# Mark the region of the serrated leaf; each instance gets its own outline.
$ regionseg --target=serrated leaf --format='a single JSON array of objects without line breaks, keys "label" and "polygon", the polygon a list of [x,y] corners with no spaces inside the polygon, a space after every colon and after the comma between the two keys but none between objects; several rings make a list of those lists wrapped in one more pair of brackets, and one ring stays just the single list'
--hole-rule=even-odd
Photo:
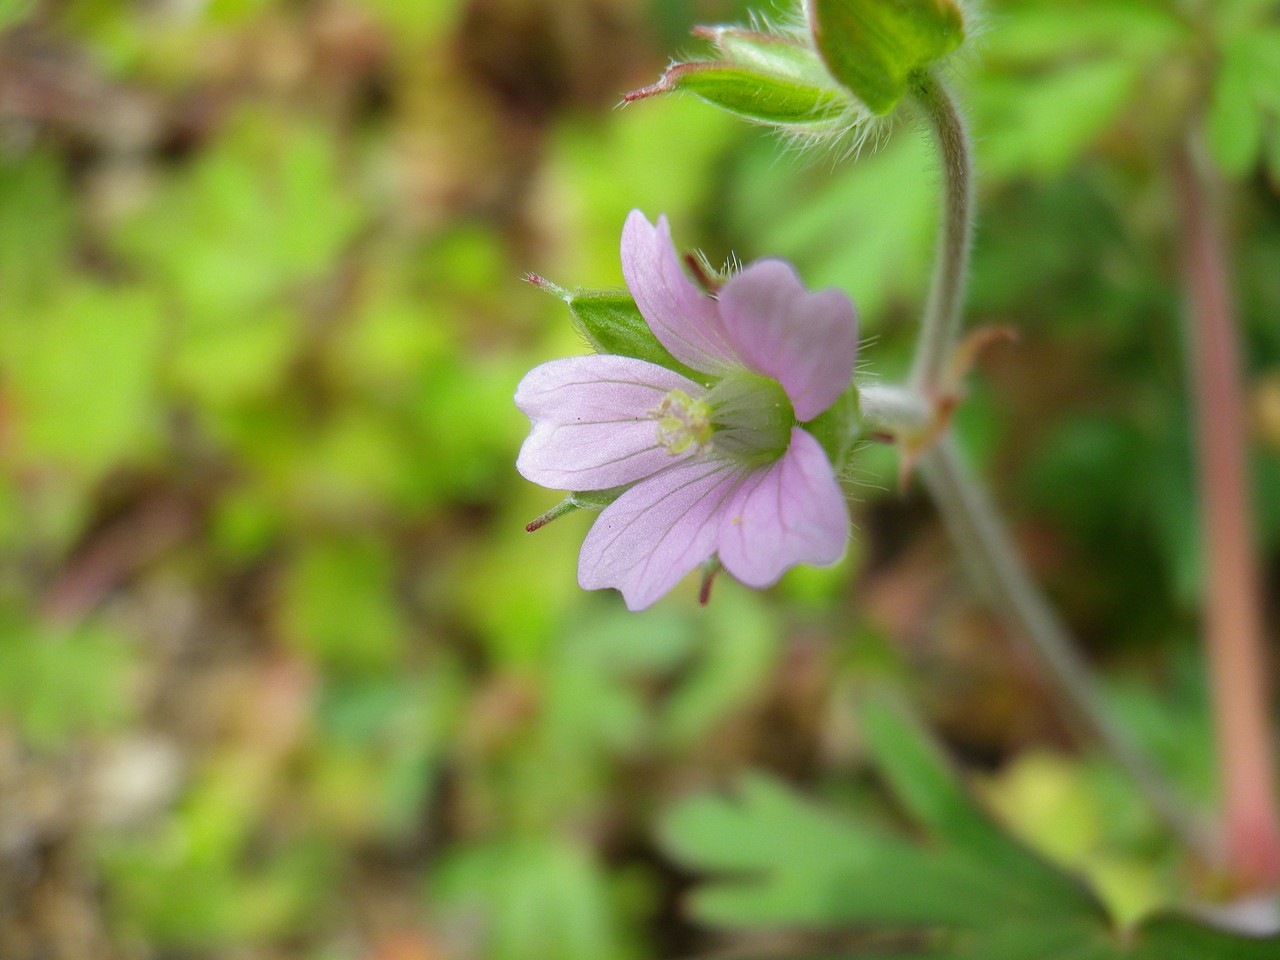
[{"label": "serrated leaf", "polygon": [[888,114],[907,91],[912,75],[957,48],[964,40],[964,24],[959,8],[947,0],[896,0],[890,4],[881,0],[808,0],[810,20],[816,45],[832,74],[876,114]]}]

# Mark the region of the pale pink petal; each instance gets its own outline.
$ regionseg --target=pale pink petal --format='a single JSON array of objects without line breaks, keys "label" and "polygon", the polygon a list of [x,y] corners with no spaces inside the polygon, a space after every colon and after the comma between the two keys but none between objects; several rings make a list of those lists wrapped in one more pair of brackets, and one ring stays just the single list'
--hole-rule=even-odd
[{"label": "pale pink petal", "polygon": [[531,419],[533,427],[520,452],[516,467],[525,478],[549,488],[579,491],[606,489],[627,484],[669,467],[676,458],[657,442],[657,423],[651,414],[669,391],[679,389],[694,397],[705,393],[704,388],[663,367],[632,358],[609,355],[595,355],[556,360],[538,366],[523,378],[515,394],[516,405]]},{"label": "pale pink petal", "polygon": [[789,264],[779,260],[763,260],[752,264],[728,281],[719,294],[720,314],[735,352],[750,369],[778,380],[789,395],[798,421],[811,420],[831,406],[850,383],[857,351],[857,321],[853,304],[843,292],[835,289],[807,292]]},{"label": "pale pink petal", "polygon": [[809,433],[793,427],[789,449],[780,460],[745,477],[737,486],[720,519],[718,551],[721,562],[734,577],[750,587],[761,588],[773,585],[787,568],[798,563],[824,565],[836,562],[845,551],[849,522],[846,504],[825,452]]},{"label": "pale pink petal", "polygon": [[633,210],[625,222],[621,244],[621,259],[624,278],[640,312],[659,341],[679,360],[698,371],[717,375],[738,362],[728,342],[715,300],[703,293],[686,274],[674,247],[666,217],[661,215],[655,228],[639,210]]},{"label": "pale pink petal", "polygon": [[602,511],[583,543],[579,561],[579,584],[585,589],[618,588],[630,610],[644,610],[715,552],[721,511],[732,497],[743,468],[725,460],[686,460],[637,484]]}]

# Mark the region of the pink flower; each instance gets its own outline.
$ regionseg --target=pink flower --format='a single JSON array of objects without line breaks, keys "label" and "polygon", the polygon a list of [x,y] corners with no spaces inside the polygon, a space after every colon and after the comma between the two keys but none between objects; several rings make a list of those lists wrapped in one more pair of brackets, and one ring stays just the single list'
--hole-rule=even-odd
[{"label": "pink flower", "polygon": [[653,227],[639,211],[632,211],[622,233],[621,256],[626,285],[655,336],[677,360],[706,376],[701,383],[645,360],[615,355],[594,355],[552,361],[535,368],[520,382],[514,401],[533,423],[516,465],[525,478],[544,486],[578,492],[627,488],[602,511],[582,544],[578,578],[584,589],[618,588],[632,611],[648,607],[692,570],[714,557],[738,580],[756,589],[771,586],[792,564],[832,564],[843,555],[849,526],[847,508],[828,456],[804,425],[831,407],[850,384],[857,347],[857,321],[852,303],[840,290],[806,291],[787,262],[757,260],[727,281],[715,298],[704,294],[683,271],[664,216]]}]

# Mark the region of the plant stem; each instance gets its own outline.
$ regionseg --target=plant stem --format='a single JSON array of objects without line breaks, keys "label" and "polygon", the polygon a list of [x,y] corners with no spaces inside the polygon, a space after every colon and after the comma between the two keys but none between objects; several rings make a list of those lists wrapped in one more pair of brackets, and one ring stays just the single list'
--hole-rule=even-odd
[{"label": "plant stem", "polygon": [[913,90],[916,101],[930,125],[942,168],[944,201],[935,267],[921,331],[917,344],[910,381],[912,386],[929,398],[936,394],[954,350],[959,328],[972,236],[973,174],[967,127],[954,98],[941,80],[934,73],[921,73]]},{"label": "plant stem", "polygon": [[1280,817],[1277,812],[1275,759],[1267,708],[1266,669],[1256,550],[1249,499],[1244,415],[1245,403],[1240,348],[1214,174],[1197,142],[1189,142],[1176,161],[1192,391],[1194,400],[1202,534],[1207,575],[1204,630],[1222,792],[1228,877],[1242,890],[1280,886]]},{"label": "plant stem", "polygon": [[874,430],[881,430],[894,435],[918,432],[927,429],[933,416],[933,408],[916,391],[906,387],[873,383],[859,385],[858,396],[861,417],[865,424]]},{"label": "plant stem", "polygon": [[[1072,639],[1023,564],[990,499],[965,466],[948,431],[918,461],[924,481],[964,559],[997,612],[1008,626],[1027,640],[1073,714],[1128,773],[1162,821],[1196,854],[1211,862],[1213,850],[1209,837],[1181,804],[1139,748],[1112,717],[1092,675]],[[955,386],[945,382],[957,339],[972,237],[972,167],[967,129],[954,100],[936,75],[921,75],[915,90],[916,100],[929,122],[941,159],[944,200],[936,265],[909,386],[927,403],[938,404],[943,390]]]},{"label": "plant stem", "polygon": [[1145,756],[1112,717],[1070,635],[1024,566],[987,493],[967,469],[951,435],[946,435],[920,458],[920,472],[966,565],[1001,618],[1030,645],[1076,719],[1129,774],[1163,822],[1205,861],[1214,855],[1209,836],[1179,802]]}]

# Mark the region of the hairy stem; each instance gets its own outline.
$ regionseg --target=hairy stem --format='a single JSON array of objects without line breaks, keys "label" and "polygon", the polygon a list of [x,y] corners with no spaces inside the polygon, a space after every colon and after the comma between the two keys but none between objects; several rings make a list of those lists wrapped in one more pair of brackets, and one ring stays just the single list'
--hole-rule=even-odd
[{"label": "hairy stem", "polygon": [[911,385],[928,397],[937,393],[954,350],[959,328],[972,236],[973,174],[969,139],[965,122],[952,95],[934,73],[922,73],[913,90],[917,104],[929,123],[938,152],[943,175],[944,204],[934,271],[921,332],[917,344],[911,376]]},{"label": "hairy stem", "polygon": [[[1200,858],[1212,860],[1211,840],[1178,800],[1142,752],[1110,714],[1090,670],[1068,632],[1026,569],[1000,520],[991,499],[966,468],[950,433],[945,433],[919,460],[922,476],[968,566],[1002,620],[1029,643],[1074,716],[1127,771],[1161,819]],[[938,405],[949,388],[949,367],[958,337],[972,236],[973,179],[968,132],[954,99],[934,74],[921,75],[915,89],[916,102],[927,118],[940,154],[944,200],[937,259],[909,386],[927,403]]]},{"label": "hairy stem", "polygon": [[1177,159],[1175,171],[1179,205],[1201,510],[1201,523],[1207,573],[1204,630],[1223,799],[1227,872],[1234,883],[1245,890],[1280,886],[1280,817],[1277,813],[1275,759],[1267,708],[1266,670],[1257,559],[1248,487],[1244,391],[1239,341],[1213,169],[1190,142]]},{"label": "hairy stem", "polygon": [[919,470],[970,572],[993,607],[1009,627],[1029,643],[1076,719],[1130,775],[1161,820],[1204,860],[1212,857],[1210,838],[1181,804],[1140,750],[1113,719],[1086,664],[1080,656],[1070,634],[1034,582],[1018,554],[989,496],[965,466],[952,436],[947,435],[921,457]]}]

